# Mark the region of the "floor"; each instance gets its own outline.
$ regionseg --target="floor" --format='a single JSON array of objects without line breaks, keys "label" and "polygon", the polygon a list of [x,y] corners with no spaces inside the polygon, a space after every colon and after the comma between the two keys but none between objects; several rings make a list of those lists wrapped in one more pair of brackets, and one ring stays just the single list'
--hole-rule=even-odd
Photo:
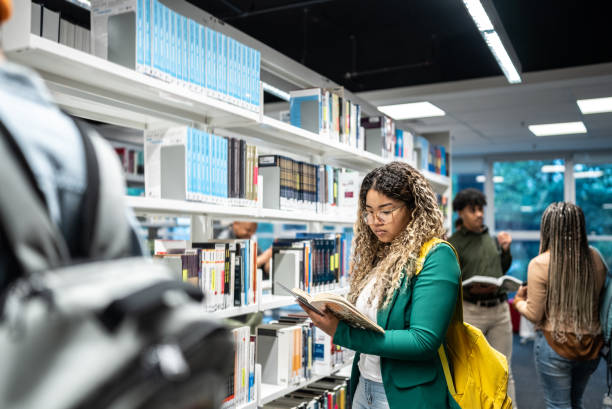
[{"label": "floor", "polygon": [[[517,394],[517,404],[518,409],[544,409],[545,407],[533,360],[533,342],[529,341],[521,345],[519,336],[515,333],[514,338],[513,347],[512,366]],[[605,369],[603,360],[601,360],[596,372],[592,375],[587,386],[583,399],[584,409],[600,409],[602,406],[602,401],[604,394],[607,390]]]}]

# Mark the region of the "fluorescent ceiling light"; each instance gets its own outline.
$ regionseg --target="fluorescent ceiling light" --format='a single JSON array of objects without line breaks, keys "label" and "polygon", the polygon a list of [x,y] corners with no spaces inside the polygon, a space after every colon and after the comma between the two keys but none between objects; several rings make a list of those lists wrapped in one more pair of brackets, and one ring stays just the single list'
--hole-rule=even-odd
[{"label": "fluorescent ceiling light", "polygon": [[494,29],[493,25],[482,5],[480,0],[462,0],[465,6],[480,31],[486,31]]},{"label": "fluorescent ceiling light", "polygon": [[482,33],[486,42],[507,79],[512,84],[521,82],[521,78],[502,42],[496,31]]},{"label": "fluorescent ceiling light", "polygon": [[[494,6],[490,0],[463,0],[464,5],[494,56],[497,62],[510,84],[521,83],[520,70],[520,64],[505,33],[503,26],[500,21]],[[487,2],[489,13],[485,9],[482,2]],[[508,51],[510,50],[515,59],[514,63]],[[502,37],[506,40],[504,45]]]},{"label": "fluorescent ceiling light", "polygon": [[574,174],[574,178],[576,179],[593,178],[598,178],[602,176],[603,176],[603,171],[599,170],[592,170],[590,171],[575,172]]},{"label": "fluorescent ceiling light", "polygon": [[431,117],[444,116],[445,112],[429,102],[418,102],[414,103],[410,103],[393,105],[380,106],[376,107],[382,112],[394,119],[399,120]]},{"label": "fluorescent ceiling light", "polygon": [[604,98],[600,98],[577,100],[579,108],[583,114],[591,114],[608,112],[612,112],[612,97],[608,97]]},{"label": "fluorescent ceiling light", "polygon": [[576,122],[557,123],[545,124],[533,125],[529,125],[528,128],[535,136],[543,136],[586,133],[587,131],[585,125],[581,120]]},{"label": "fluorescent ceiling light", "polygon": [[528,213],[533,212],[533,206],[530,206],[526,205],[524,206],[520,206],[520,211],[524,213]]},{"label": "fluorescent ceiling light", "polygon": [[476,181],[479,183],[484,183],[486,181],[486,177],[483,175],[477,175],[476,177]]},{"label": "fluorescent ceiling light", "polygon": [[545,165],[541,167],[541,172],[544,173],[561,173],[565,171],[565,166],[563,165]]},{"label": "fluorescent ceiling light", "polygon": [[602,206],[603,209],[606,210],[612,210],[612,203],[604,203]]}]

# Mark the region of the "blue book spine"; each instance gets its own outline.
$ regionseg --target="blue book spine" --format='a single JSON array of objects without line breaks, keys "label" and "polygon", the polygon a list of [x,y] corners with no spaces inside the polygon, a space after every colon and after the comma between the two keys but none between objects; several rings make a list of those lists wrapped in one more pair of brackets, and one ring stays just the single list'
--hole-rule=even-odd
[{"label": "blue book spine", "polygon": [[205,40],[206,40],[204,27],[198,24],[199,36],[199,84],[202,88],[206,88],[205,78],[206,80],[206,65]]},{"label": "blue book spine", "polygon": [[216,34],[216,48],[217,52],[216,59],[217,88],[220,93],[224,93],[223,80],[222,64],[223,54],[223,41],[224,35],[218,31]]},{"label": "blue book spine", "polygon": [[206,182],[207,183],[206,173],[208,160],[207,155],[207,133],[202,131],[201,130],[200,141],[200,150],[201,164],[200,162],[201,170],[201,181],[200,192],[205,200],[208,193],[207,188]]},{"label": "blue book spine", "polygon": [[256,106],[259,107],[261,106],[261,102],[260,81],[260,71],[261,53],[257,50],[255,50],[255,70],[256,92]]},{"label": "blue book spine", "polygon": [[196,191],[198,199],[201,200],[204,193],[204,160],[203,151],[204,135],[202,131],[198,130],[197,129],[196,134],[197,145],[196,150],[197,160],[195,165],[196,167]]},{"label": "blue book spine", "polygon": [[245,103],[246,99],[246,80],[245,76],[246,56],[246,47],[244,44],[240,44],[240,53],[239,72],[240,82],[239,80],[240,87],[239,85],[240,93],[240,101]]},{"label": "blue book spine", "polygon": [[229,140],[226,138],[224,138],[224,147],[223,151],[224,155],[224,179],[223,177],[224,185],[224,197],[228,198],[229,194],[229,188],[228,184],[229,172],[229,167],[228,156]]},{"label": "blue book spine", "polygon": [[182,73],[183,81],[187,83],[189,80],[189,57],[188,53],[189,45],[189,33],[188,20],[185,16],[181,16],[182,32],[182,50],[181,55]]},{"label": "blue book spine", "polygon": [[213,190],[215,198],[220,196],[220,189],[219,185],[220,180],[219,153],[220,149],[219,148],[219,138],[217,135],[213,135],[213,156],[214,160],[213,169]]},{"label": "blue book spine", "polygon": [[196,84],[195,75],[196,71],[194,65],[195,61],[196,61],[194,53],[195,45],[195,23],[192,19],[187,19],[188,23],[189,33],[189,48],[188,46],[189,51],[188,55],[189,65],[189,80],[190,84]]},{"label": "blue book spine", "polygon": [[144,0],[144,13],[143,17],[144,27],[144,36],[143,40],[144,54],[144,62],[145,70],[149,70],[151,66],[151,26],[152,28],[151,19],[151,0]]},{"label": "blue book spine", "polygon": [[200,166],[199,166],[201,158],[200,157],[200,131],[196,129],[192,129],[193,151],[191,167],[192,165],[192,191],[195,199],[197,199],[200,192]]},{"label": "blue book spine", "polygon": [[177,62],[176,58],[177,42],[177,24],[178,16],[175,12],[171,10],[170,13],[170,56],[169,54],[170,62],[170,74],[173,78],[177,78]]},{"label": "blue book spine", "polygon": [[168,55],[170,48],[169,41],[169,24],[168,26],[169,18],[169,10],[166,6],[162,5],[162,55],[163,73],[167,76],[169,76],[169,60]]},{"label": "blue book spine", "polygon": [[252,76],[253,78],[252,71],[252,48],[246,46],[246,101],[249,105],[253,103],[253,85]]},{"label": "blue book spine", "polygon": [[212,53],[211,40],[212,35],[211,33],[211,29],[207,27],[204,28],[205,36],[205,67],[206,79],[205,77],[206,88],[210,90],[212,85],[211,64],[212,57],[211,54]]},{"label": "blue book spine", "polygon": [[223,198],[227,198],[227,139],[222,136],[220,145],[221,147],[221,156],[220,154],[221,162],[222,175],[221,180],[221,195]]},{"label": "blue book spine", "polygon": [[156,76],[160,71],[159,48],[159,16],[160,6],[158,0],[153,0],[152,15],[151,21],[152,23],[152,32],[153,36],[152,41],[153,45],[152,56],[152,63]]},{"label": "blue book spine", "polygon": [[200,74],[201,73],[200,68],[201,63],[200,52],[200,31],[199,27],[200,27],[198,23],[194,21],[193,24],[193,38],[194,42],[193,45],[193,58],[194,60],[192,66],[194,70],[194,76],[193,74],[194,83],[197,87],[197,88],[201,87]]},{"label": "blue book spine", "polygon": [[228,56],[227,60],[228,70],[227,92],[230,97],[235,98],[234,83],[234,55],[235,41],[232,37],[228,37],[228,50],[227,54]]},{"label": "blue book spine", "polygon": [[179,19],[178,23],[180,27],[180,33],[179,31],[180,39],[180,46],[177,53],[179,62],[178,69],[179,75],[183,83],[188,82],[189,79],[186,73],[188,71],[185,64],[187,59],[186,54],[186,50],[188,46],[188,29],[185,23],[185,17],[179,14]]},{"label": "blue book spine", "polygon": [[144,63],[144,0],[137,0],[136,28],[137,31],[136,36],[136,57],[137,71],[142,72]]},{"label": "blue book spine", "polygon": [[211,88],[214,92],[218,90],[217,80],[218,82],[217,69],[218,48],[217,45],[217,36],[220,34],[213,30],[210,30],[211,38]]},{"label": "blue book spine", "polygon": [[212,171],[212,136],[210,133],[206,133],[205,149],[206,153],[205,152],[206,167],[205,171],[206,173],[205,177],[206,183],[206,193],[209,199],[212,197],[211,173]]},{"label": "blue book spine", "polygon": [[227,51],[228,37],[222,34],[221,35],[221,46],[220,63],[221,61],[220,68],[221,76],[220,80],[222,89],[221,92],[227,96]]},{"label": "blue book spine", "polygon": [[251,62],[250,66],[251,70],[250,73],[251,85],[252,83],[251,90],[251,104],[255,107],[257,107],[257,95],[259,92],[258,83],[256,75],[256,56],[257,52],[255,49],[251,49]]}]

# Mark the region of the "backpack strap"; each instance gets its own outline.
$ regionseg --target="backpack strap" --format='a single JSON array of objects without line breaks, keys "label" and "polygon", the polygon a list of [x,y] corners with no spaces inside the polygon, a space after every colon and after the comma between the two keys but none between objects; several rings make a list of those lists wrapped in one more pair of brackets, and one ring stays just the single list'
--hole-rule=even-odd
[{"label": "backpack strap", "polygon": [[0,129],[1,136],[0,141],[0,183],[2,190],[0,197],[0,220],[8,247],[12,252],[18,264],[24,273],[28,274],[60,266],[69,260],[69,250],[63,237],[57,226],[51,222],[43,199],[36,187],[35,181],[20,150],[15,144],[8,130],[2,125]]},{"label": "backpack strap", "polygon": [[[451,247],[458,261],[458,255],[454,247],[448,242],[439,238],[433,238],[422,245],[419,256],[417,260],[416,266],[415,276],[421,272],[426,258],[429,252],[439,244],[444,243]],[[444,343],[438,348],[438,355],[440,359],[449,392],[454,396],[456,393],[448,359],[446,353]],[[461,279],[458,287],[458,297],[456,303],[455,310],[450,325],[463,322],[462,299],[462,290]]]}]

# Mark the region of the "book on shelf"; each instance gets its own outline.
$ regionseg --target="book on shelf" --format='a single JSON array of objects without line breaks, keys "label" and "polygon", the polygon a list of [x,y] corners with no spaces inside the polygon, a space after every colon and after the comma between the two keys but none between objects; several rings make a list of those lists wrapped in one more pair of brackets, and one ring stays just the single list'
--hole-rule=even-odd
[{"label": "book on shelf", "polygon": [[199,243],[193,242],[190,248],[185,240],[155,240],[154,246],[155,252],[154,257],[167,264],[176,275],[177,279],[188,282],[201,289],[205,296],[203,303],[205,311],[213,312],[235,307],[252,305],[257,303],[256,242],[245,239],[231,239],[227,240],[214,240]]},{"label": "book on shelf", "polygon": [[507,291],[512,292],[517,291],[520,286],[523,285],[523,281],[515,277],[508,275],[504,275],[500,277],[493,277],[487,276],[477,275],[469,278],[470,279],[463,280],[462,285],[464,287],[468,287],[472,285],[491,285],[499,287]]},{"label": "book on shelf", "polygon": [[[81,33],[82,42],[90,43],[93,54],[126,67],[187,89],[213,97],[259,113],[261,104],[260,81],[261,56],[260,52],[208,27],[204,27],[195,20],[182,15],[158,0],[91,0],[91,36]],[[83,49],[90,48],[84,45]]]},{"label": "book on shelf", "polygon": [[227,383],[227,390],[220,409],[227,409],[239,406],[255,400],[255,347],[256,341],[255,337],[250,335],[250,328],[247,326],[232,329],[232,334],[235,346],[234,353],[234,367],[232,373],[228,376]]},{"label": "book on shelf", "polygon": [[146,197],[182,200],[188,200],[239,206],[256,207],[258,186],[257,179],[257,148],[240,139],[219,136],[192,127],[175,127],[145,131],[144,161]]},{"label": "book on shelf", "polygon": [[381,333],[385,332],[383,328],[359,311],[354,305],[344,298],[336,294],[324,293],[320,293],[312,296],[298,288],[289,289],[285,287],[285,290],[292,294],[295,298],[309,309],[321,315],[326,308],[328,310],[339,319],[356,328],[367,329]]}]

